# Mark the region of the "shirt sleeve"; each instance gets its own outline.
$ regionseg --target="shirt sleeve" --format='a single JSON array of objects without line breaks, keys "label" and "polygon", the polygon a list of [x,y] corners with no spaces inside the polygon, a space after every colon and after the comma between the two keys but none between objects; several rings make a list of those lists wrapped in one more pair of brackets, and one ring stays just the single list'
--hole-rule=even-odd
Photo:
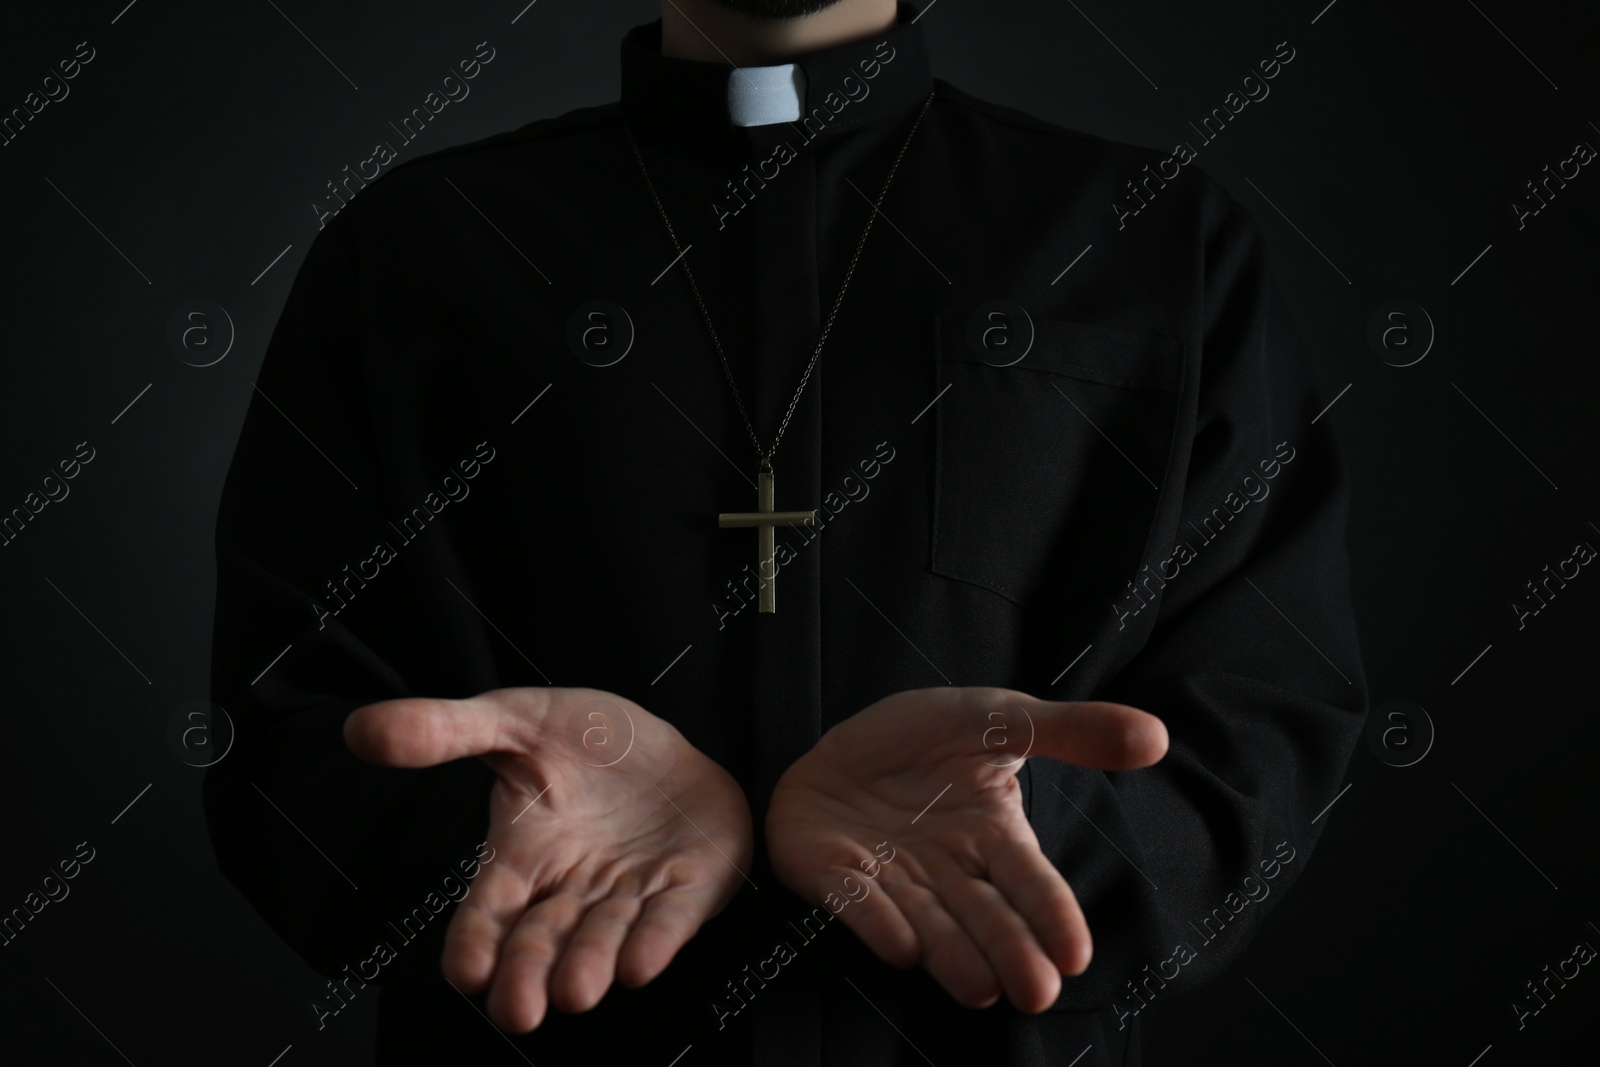
[{"label": "shirt sleeve", "polygon": [[[449,695],[462,681],[431,670],[417,650],[438,637],[440,609],[416,574],[415,560],[392,563],[372,579],[374,542],[395,540],[384,519],[385,465],[368,404],[372,390],[362,353],[362,324],[382,307],[359,273],[357,204],[332,217],[308,250],[269,343],[224,487],[216,528],[217,590],[212,652],[212,696],[236,730],[231,750],[206,773],[202,799],[219,867],[277,933],[312,967],[330,976],[371,956],[377,938],[401,944],[393,926],[421,907],[431,919],[444,878],[473,856],[485,829],[492,771],[475,759],[424,770],[381,769],[358,760],[343,743],[342,720],[363,703],[422,693]],[[427,924],[428,948],[409,948],[387,972],[433,967],[445,921]],[[429,529],[429,538],[446,539],[449,531]]]},{"label": "shirt sleeve", "polygon": [[1123,1026],[1154,998],[1182,993],[1222,974],[1250,942],[1265,917],[1301,875],[1327,818],[1312,822],[1335,798],[1368,708],[1350,592],[1345,530],[1350,492],[1346,462],[1337,443],[1285,301],[1270,276],[1259,228],[1234,200],[1222,192],[1225,209],[1204,250],[1202,350],[1187,366],[1198,377],[1188,449],[1178,449],[1167,480],[1182,479],[1177,513],[1162,520],[1124,608],[1110,609],[1132,633],[1121,611],[1143,603],[1155,619],[1142,646],[1087,697],[1132,705],[1160,717],[1169,729],[1170,751],[1151,769],[1106,773],[1039,758],[1030,761],[1029,809],[1042,846],[1067,878],[1084,909],[1095,944],[1090,969],[1064,983],[1061,1010],[1114,1009]]}]

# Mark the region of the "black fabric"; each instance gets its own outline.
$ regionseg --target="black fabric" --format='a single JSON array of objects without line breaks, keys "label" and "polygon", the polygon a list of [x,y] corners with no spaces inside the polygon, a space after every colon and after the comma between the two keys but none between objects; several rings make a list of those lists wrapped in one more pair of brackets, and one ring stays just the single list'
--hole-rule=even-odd
[{"label": "black fabric", "polygon": [[[1147,178],[1164,154],[1076,133],[973,98],[931,76],[912,7],[905,5],[892,32],[801,58],[813,123],[736,129],[725,120],[726,67],[660,57],[658,23],[623,41],[622,103],[579,111],[398,165],[329,219],[307,254],[268,349],[220,507],[213,692],[240,730],[233,755],[207,772],[205,804],[220,866],[282,938],[324,975],[359,965],[383,939],[399,951],[381,971],[379,1062],[632,1062],[767,1065],[1137,1064],[1141,1008],[1222,974],[1305,867],[1367,708],[1344,555],[1346,469],[1251,217],[1194,164],[1158,186]],[[347,753],[339,729],[350,708],[401,695],[463,696],[506,685],[594,686],[639,701],[736,774],[761,822],[772,783],[824,730],[890,692],[933,685],[999,685],[1055,699],[1110,698],[1150,710],[1169,724],[1171,753],[1147,771],[1104,774],[1033,757],[1021,773],[1031,824],[1081,900],[1096,940],[1093,964],[1044,1015],[958,1009],[923,972],[877,962],[839,922],[804,942],[795,928],[809,909],[757,861],[752,881],[656,982],[518,1038],[500,1034],[437,974],[446,910],[409,944],[394,929],[484,837],[490,771],[476,760],[420,772],[372,768]],[[622,128],[630,121],[709,305],[764,442],[788,403],[888,167],[929,90],[937,92],[876,223],[828,345],[775,459],[779,509],[822,508],[819,532],[789,531],[774,616],[753,604],[754,531],[717,529],[717,512],[755,508],[755,457],[682,276]],[[567,347],[568,316],[594,298],[624,306],[638,334],[624,360],[593,367]],[[997,298],[1027,309],[1034,347],[1015,365],[995,366],[967,343],[973,310]],[[799,956],[720,1028],[710,1003],[782,939]],[[733,213],[728,189],[782,144],[795,153]],[[1128,219],[1111,207],[1137,178],[1150,206]]]}]

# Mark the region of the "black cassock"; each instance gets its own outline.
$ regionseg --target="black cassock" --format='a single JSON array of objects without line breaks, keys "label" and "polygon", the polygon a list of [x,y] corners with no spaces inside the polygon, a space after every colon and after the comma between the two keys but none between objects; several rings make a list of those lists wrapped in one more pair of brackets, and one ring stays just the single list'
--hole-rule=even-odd
[{"label": "black cassock", "polygon": [[[1222,973],[1306,864],[1367,711],[1344,549],[1347,472],[1253,220],[1195,164],[1057,127],[935,81],[909,5],[892,31],[803,57],[805,121],[738,128],[728,122],[727,67],[661,57],[657,22],[623,40],[621,99],[397,165],[325,221],[302,265],[270,344],[227,482],[219,520],[214,695],[239,728],[234,752],[208,773],[205,804],[221,868],[296,952],[335,982],[304,989],[307,1047],[355,1000],[379,997],[379,1063],[608,1063],[706,1065],[1137,1064],[1140,1012]],[[546,684],[613,690],[669,721],[743,783],[760,826],[773,782],[826,729],[889,693],[928,686],[1006,686],[1051,699],[1109,699],[1147,709],[1167,722],[1172,749],[1153,769],[1108,774],[1032,757],[1019,773],[1031,825],[1082,903],[1096,941],[1093,963],[1043,1015],[958,1008],[924,972],[882,965],[839,920],[820,927],[758,857],[748,885],[649,987],[612,990],[596,1009],[508,1039],[438,975],[438,951],[451,912],[440,890],[485,837],[491,770],[476,759],[418,772],[370,767],[347,752],[340,727],[350,709],[380,699]],[[764,444],[788,405],[890,164],[930,90],[936,94],[890,188],[826,347],[774,460],[778,509],[818,509],[818,530],[781,529],[776,613],[756,611],[756,531],[718,528],[719,512],[754,510],[757,458],[626,137],[630,124],[697,277]]]}]

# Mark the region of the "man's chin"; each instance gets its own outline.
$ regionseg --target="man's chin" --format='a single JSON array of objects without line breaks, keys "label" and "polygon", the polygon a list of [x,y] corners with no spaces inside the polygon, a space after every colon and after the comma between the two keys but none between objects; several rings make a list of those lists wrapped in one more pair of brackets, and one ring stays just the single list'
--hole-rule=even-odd
[{"label": "man's chin", "polygon": [[714,0],[719,6],[754,19],[775,21],[801,18],[815,14],[836,4],[839,0]]}]

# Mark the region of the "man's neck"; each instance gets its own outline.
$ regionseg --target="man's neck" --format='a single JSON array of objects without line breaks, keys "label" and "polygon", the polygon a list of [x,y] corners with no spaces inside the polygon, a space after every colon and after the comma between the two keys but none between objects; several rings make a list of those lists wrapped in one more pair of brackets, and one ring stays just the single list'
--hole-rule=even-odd
[{"label": "man's neck", "polygon": [[816,14],[789,20],[760,20],[729,10],[713,0],[662,0],[662,54],[670,57],[741,66],[775,65],[791,61],[795,56],[883,32],[896,24],[897,0],[840,0]]}]

